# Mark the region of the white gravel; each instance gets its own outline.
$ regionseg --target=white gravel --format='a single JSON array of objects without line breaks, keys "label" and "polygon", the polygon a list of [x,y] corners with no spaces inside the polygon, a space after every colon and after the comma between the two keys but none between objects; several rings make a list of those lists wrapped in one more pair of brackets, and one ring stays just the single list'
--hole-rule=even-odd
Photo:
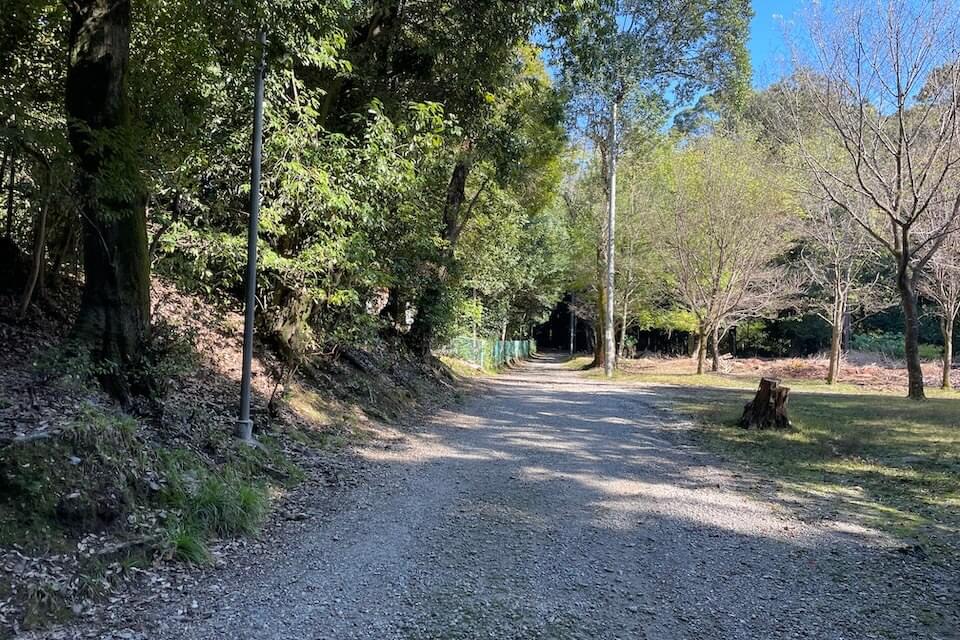
[{"label": "white gravel", "polygon": [[778,639],[957,638],[957,574],[891,548],[892,540],[843,520],[804,524],[763,490],[763,480],[740,473],[692,445],[685,424],[662,408],[662,390],[588,380],[562,367],[559,359],[546,357],[485,383],[486,389],[414,431],[403,445],[364,451],[375,465],[369,482],[339,494],[320,517],[286,524],[270,552],[208,574],[179,601],[157,608],[122,637],[181,639],[567,639]]}]

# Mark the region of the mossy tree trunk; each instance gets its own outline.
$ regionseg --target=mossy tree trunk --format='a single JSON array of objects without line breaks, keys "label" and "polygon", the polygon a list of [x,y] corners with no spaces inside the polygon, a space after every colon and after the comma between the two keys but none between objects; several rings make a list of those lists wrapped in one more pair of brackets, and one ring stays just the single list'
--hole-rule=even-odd
[{"label": "mossy tree trunk", "polygon": [[149,263],[143,191],[130,133],[125,84],[129,54],[131,10],[130,0],[70,0],[69,59],[65,92],[70,141],[77,167],[76,186],[82,227],[85,281],[79,313],[74,329],[74,338],[99,361],[109,363],[111,372],[104,380],[109,391],[124,400],[130,395],[125,370],[140,358],[149,330]]}]

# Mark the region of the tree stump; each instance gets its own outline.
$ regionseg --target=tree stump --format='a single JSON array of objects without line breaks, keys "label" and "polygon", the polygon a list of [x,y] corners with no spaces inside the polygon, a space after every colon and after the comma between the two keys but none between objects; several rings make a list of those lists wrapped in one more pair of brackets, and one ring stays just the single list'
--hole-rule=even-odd
[{"label": "tree stump", "polygon": [[746,404],[741,418],[739,422],[739,426],[746,429],[791,429],[792,425],[787,414],[787,405],[790,388],[780,386],[780,381],[772,378],[762,378],[758,390],[754,399]]}]

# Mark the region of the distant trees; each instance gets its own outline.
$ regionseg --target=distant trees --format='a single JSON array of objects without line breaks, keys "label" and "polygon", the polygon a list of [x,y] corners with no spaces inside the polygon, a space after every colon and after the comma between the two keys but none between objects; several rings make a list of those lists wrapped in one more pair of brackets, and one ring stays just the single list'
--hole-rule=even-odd
[{"label": "distant trees", "polygon": [[610,376],[615,368],[615,292],[616,268],[615,229],[617,193],[616,163],[623,150],[622,143],[634,129],[649,127],[651,121],[660,120],[669,108],[689,102],[699,90],[707,89],[723,95],[730,104],[736,104],[747,92],[750,67],[745,45],[752,10],[747,0],[702,0],[664,5],[643,0],[589,0],[562,8],[556,21],[557,43],[556,52],[564,87],[570,96],[569,119],[581,131],[585,141],[599,156],[599,175],[605,186],[607,216],[597,240],[597,272],[602,281],[598,289],[597,346],[594,362]]},{"label": "distant trees", "polygon": [[796,225],[796,234],[799,242],[798,255],[802,271],[801,277],[809,284],[805,288],[805,309],[812,311],[830,326],[831,332],[826,383],[833,384],[838,380],[842,353],[842,344],[844,329],[852,306],[862,314],[868,314],[890,305],[885,295],[887,288],[879,283],[880,276],[877,270],[879,261],[878,248],[869,235],[852,217],[837,207],[831,200],[808,195],[800,199],[804,206]]}]

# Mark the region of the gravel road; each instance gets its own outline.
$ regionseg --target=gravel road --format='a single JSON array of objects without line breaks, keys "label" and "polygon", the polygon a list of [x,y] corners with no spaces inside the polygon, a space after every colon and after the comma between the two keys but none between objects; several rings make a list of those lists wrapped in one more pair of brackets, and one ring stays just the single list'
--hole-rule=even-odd
[{"label": "gravel road", "polygon": [[[843,521],[801,522],[755,479],[694,446],[687,425],[664,408],[663,391],[584,378],[563,368],[560,358],[546,356],[483,384],[487,388],[414,430],[402,445],[365,451],[375,464],[371,480],[338,496],[326,515],[291,524],[267,556],[208,574],[197,588],[147,622],[148,637],[195,639],[575,639],[956,638],[958,633],[942,615],[956,605],[956,585],[932,578],[929,562],[895,551],[893,542],[869,530]],[[176,616],[176,608],[194,613]]]}]

